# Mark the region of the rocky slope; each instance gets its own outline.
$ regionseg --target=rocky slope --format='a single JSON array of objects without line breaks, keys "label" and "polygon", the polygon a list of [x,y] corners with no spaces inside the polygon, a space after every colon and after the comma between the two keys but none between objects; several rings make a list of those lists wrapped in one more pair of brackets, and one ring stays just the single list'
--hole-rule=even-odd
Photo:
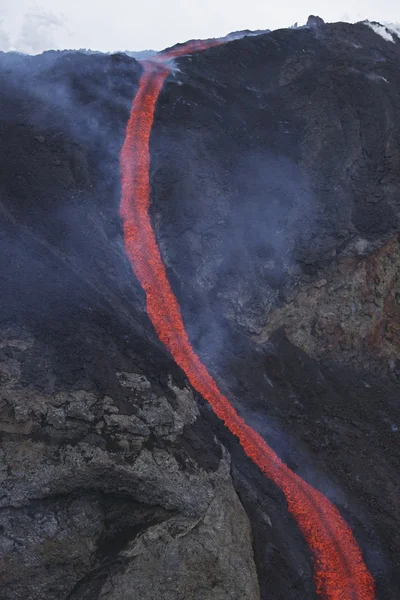
[{"label": "rocky slope", "polygon": [[[143,294],[124,257],[118,209],[120,188],[118,160],[126,123],[142,67],[131,57],[49,52],[35,58],[0,54],[0,287],[0,441],[0,591],[4,599],[238,599],[315,599],[311,556],[277,489],[250,463],[160,345],[146,315]],[[236,408],[294,470],[334,501],[352,528],[376,581],[378,599],[396,599],[400,593],[398,574],[400,379],[399,283],[400,141],[400,40],[386,41],[366,24],[326,24],[313,17],[307,27],[260,34],[179,59],[160,96],[152,136],[152,217],[169,278],[180,303],[192,343]]]}]

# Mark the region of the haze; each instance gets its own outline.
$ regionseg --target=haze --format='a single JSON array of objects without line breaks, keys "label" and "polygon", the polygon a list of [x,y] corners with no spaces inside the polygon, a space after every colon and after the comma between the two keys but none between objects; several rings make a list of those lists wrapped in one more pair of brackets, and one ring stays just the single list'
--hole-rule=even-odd
[{"label": "haze", "polygon": [[356,0],[351,3],[346,0],[313,0],[301,2],[297,0],[283,0],[274,4],[263,0],[165,0],[140,1],[134,0],[39,0],[38,4],[27,0],[0,0],[0,50],[14,50],[35,54],[47,49],[77,49],[82,48],[105,51],[126,50],[161,49],[177,42],[193,38],[219,37],[233,31],[245,29],[275,29],[289,26],[295,23],[304,24],[309,14],[317,14],[327,21],[357,21],[365,19],[394,23],[400,21],[400,2],[393,0]]}]

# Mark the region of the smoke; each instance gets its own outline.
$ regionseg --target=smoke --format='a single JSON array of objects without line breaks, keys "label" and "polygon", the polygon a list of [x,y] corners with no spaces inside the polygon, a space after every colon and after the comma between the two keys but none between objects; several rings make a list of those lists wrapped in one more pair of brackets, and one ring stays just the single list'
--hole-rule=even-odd
[{"label": "smoke", "polygon": [[[105,114],[112,110],[116,116],[124,112],[126,117],[129,113],[132,96],[135,91],[134,83],[137,78],[137,63],[128,57],[115,57],[101,53],[66,51],[48,51],[37,57],[33,57],[12,53],[0,56],[0,70],[3,66],[9,71],[4,92],[10,96],[21,97],[22,89],[26,88],[25,97],[29,102],[29,123],[38,129],[61,128],[73,141],[86,144],[101,143],[110,155],[118,156],[118,146],[114,146],[110,131],[112,124]],[[35,33],[33,33],[30,44],[35,44]]]},{"label": "smoke", "polygon": [[[45,258],[42,264],[32,258],[27,237],[14,243],[20,250],[19,279],[31,282],[25,289],[25,296],[42,296],[42,311],[54,315],[73,308],[86,283],[111,304],[121,306],[128,287],[132,298],[132,280],[128,278],[129,271],[123,256],[118,213],[119,195],[119,154],[132,101],[136,91],[139,69],[137,63],[129,56],[50,51],[38,56],[30,56],[13,53],[0,54],[1,119],[4,145],[7,149],[0,157],[1,182],[1,204],[7,212],[6,221],[14,216],[18,223],[22,219],[28,230],[33,233],[37,247],[59,259],[63,275],[71,271],[77,279],[77,291],[63,295],[62,284],[49,272],[45,284],[39,282],[46,270],[51,271],[50,259]],[[45,21],[55,30],[58,20]],[[40,307],[32,300],[33,309],[40,315]],[[34,35],[29,43],[36,44]],[[53,297],[61,299],[54,303]]]},{"label": "smoke", "polygon": [[157,54],[157,51],[149,49],[148,50],[138,51],[131,51],[125,50],[124,53],[133,58],[134,58],[139,61],[142,60],[146,60]]},{"label": "smoke", "polygon": [[388,23],[386,22],[382,24],[377,22],[371,22],[367,20],[363,22],[368,26],[385,40],[394,43],[396,42],[396,38],[399,39],[400,37],[400,23]]},{"label": "smoke", "polygon": [[8,34],[5,29],[5,17],[0,11],[0,51],[8,51],[10,48],[10,38]]},{"label": "smoke", "polygon": [[0,50],[6,52],[17,50],[19,52],[29,54],[38,54],[49,48],[58,49],[59,45],[58,41],[61,32],[69,34],[67,20],[64,15],[45,11],[38,7],[34,7],[27,11],[22,17],[18,14],[18,18],[0,12]]},{"label": "smoke", "polygon": [[44,47],[57,49],[59,47],[57,43],[56,38],[59,29],[65,26],[65,18],[61,16],[57,16],[51,13],[34,9],[25,14],[19,39],[19,47],[23,48],[26,52],[33,53],[38,53],[42,51]]},{"label": "smoke", "polygon": [[387,22],[383,22],[384,25],[392,34],[396,36],[400,39],[400,22],[393,23]]},{"label": "smoke", "polygon": [[[274,156],[269,152],[237,150],[237,159],[229,155],[233,163],[229,171],[219,164],[219,158],[207,157],[204,141],[190,131],[184,133],[190,140],[191,149],[185,144],[185,155],[176,178],[176,201],[181,207],[182,234],[164,221],[172,215],[164,215],[162,230],[167,226],[168,238],[162,248],[165,260],[173,266],[178,261],[179,278],[195,289],[194,302],[202,304],[203,317],[199,312],[188,327],[197,350],[201,354],[208,348],[207,355],[211,361],[219,355],[225,339],[223,331],[226,326],[210,321],[212,314],[221,315],[255,333],[264,325],[266,316],[278,298],[289,272],[298,268],[293,258],[293,251],[300,235],[306,237],[306,230],[313,226],[315,202],[311,194],[303,191],[298,167],[287,155]],[[175,144],[165,140],[165,150],[170,154],[179,152]],[[221,147],[227,143],[221,140]],[[187,173],[191,173],[189,182]],[[190,168],[195,163],[196,169]]]},{"label": "smoke", "polygon": [[253,31],[249,30],[245,30],[232,32],[228,34],[223,38],[222,39],[226,42],[228,42],[241,39],[248,36],[250,37],[271,33],[271,29],[266,29],[262,30],[257,30]]}]

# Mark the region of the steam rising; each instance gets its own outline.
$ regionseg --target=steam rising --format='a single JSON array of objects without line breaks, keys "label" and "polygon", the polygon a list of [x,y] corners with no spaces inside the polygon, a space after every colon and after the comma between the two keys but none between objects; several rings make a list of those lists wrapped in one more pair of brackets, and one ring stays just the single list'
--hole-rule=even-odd
[{"label": "steam rising", "polygon": [[385,23],[383,24],[376,22],[365,21],[366,24],[385,40],[394,43],[396,42],[396,39],[400,39],[400,23]]},{"label": "steam rising", "polygon": [[58,40],[61,30],[68,31],[67,23],[64,15],[57,15],[50,11],[44,11],[37,8],[32,8],[25,13],[17,31],[10,33],[6,31],[6,15],[0,16],[0,51],[17,51],[29,54],[37,54],[42,52],[44,48],[50,48],[55,49],[59,48]]}]

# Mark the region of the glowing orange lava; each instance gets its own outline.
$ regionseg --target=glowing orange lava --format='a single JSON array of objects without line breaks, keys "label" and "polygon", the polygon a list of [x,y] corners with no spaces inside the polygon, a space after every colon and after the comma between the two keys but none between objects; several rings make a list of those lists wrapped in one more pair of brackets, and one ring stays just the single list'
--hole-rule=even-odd
[{"label": "glowing orange lava", "polygon": [[294,517],[314,556],[315,581],[318,594],[329,600],[374,600],[374,581],[365,565],[359,548],[351,530],[334,505],[320,492],[314,489],[286,466],[258,433],[245,423],[227,399],[219,390],[216,383],[193,350],[184,326],[179,305],[169,284],[149,216],[150,194],[149,170],[150,164],[149,140],[153,122],[156,102],[164,82],[171,69],[168,61],[175,57],[222,43],[217,40],[203,42],[192,42],[143,63],[144,70],[138,91],[134,99],[121,154],[121,174],[122,194],[120,210],[124,231],[125,250],[134,271],[146,294],[147,311],[159,338],[185,373],[193,387],[208,401],[216,415],[238,439],[248,457],[252,459],[262,472],[280,488],[286,497],[289,511]]}]

